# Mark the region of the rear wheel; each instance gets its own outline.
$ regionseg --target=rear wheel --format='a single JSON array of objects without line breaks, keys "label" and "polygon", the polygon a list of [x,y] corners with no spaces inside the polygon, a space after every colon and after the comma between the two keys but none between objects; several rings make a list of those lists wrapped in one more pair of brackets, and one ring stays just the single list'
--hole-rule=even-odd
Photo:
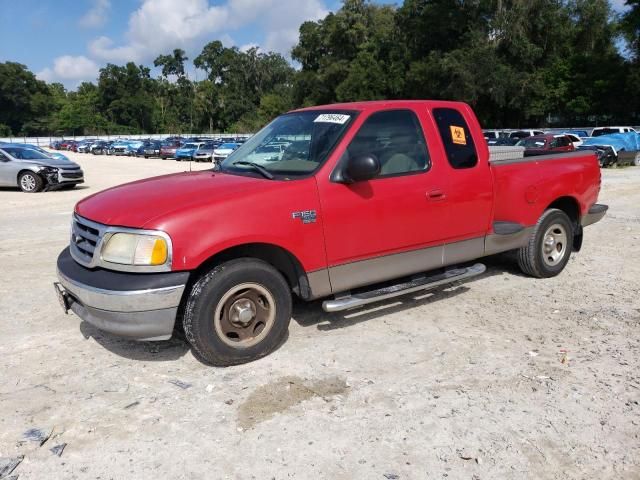
[{"label": "rear wheel", "polygon": [[19,186],[23,192],[30,193],[34,193],[39,192],[43,189],[44,185],[44,180],[39,175],[31,171],[27,171],[23,172],[19,175],[18,182]]},{"label": "rear wheel", "polygon": [[269,354],[279,346],[286,336],[291,317],[292,303],[289,285],[280,273],[270,265],[260,260],[248,258],[242,258],[223,263],[204,275],[195,283],[186,304],[183,323],[186,337],[192,346],[196,356],[205,363],[218,366],[227,366],[249,362]]},{"label": "rear wheel", "polygon": [[573,224],[565,212],[558,209],[548,209],[538,221],[527,245],[518,250],[518,264],[523,272],[537,278],[549,278],[557,275],[562,272],[569,260],[572,250],[574,231]]}]

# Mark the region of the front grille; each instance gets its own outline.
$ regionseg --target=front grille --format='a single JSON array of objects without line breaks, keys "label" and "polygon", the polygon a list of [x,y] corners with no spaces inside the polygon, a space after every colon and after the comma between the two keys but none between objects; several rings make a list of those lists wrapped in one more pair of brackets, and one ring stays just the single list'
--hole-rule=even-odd
[{"label": "front grille", "polygon": [[79,263],[85,266],[90,267],[94,266],[94,261],[95,253],[104,232],[105,226],[87,220],[74,214],[70,245],[70,251],[73,258]]},{"label": "front grille", "polygon": [[78,171],[61,171],[61,174],[63,178],[68,178],[73,179],[82,178],[84,173],[80,170],[76,170]]}]

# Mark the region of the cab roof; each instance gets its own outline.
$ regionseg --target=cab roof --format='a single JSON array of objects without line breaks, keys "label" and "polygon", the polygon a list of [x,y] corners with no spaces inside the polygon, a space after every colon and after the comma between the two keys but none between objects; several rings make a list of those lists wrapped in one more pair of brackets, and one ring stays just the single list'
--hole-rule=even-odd
[{"label": "cab roof", "polygon": [[293,110],[292,112],[324,110],[340,110],[363,111],[381,110],[393,108],[414,108],[422,106],[427,106],[431,108],[436,108],[467,107],[467,104],[461,102],[434,100],[379,100],[373,101],[350,102],[330,104],[309,107]]}]

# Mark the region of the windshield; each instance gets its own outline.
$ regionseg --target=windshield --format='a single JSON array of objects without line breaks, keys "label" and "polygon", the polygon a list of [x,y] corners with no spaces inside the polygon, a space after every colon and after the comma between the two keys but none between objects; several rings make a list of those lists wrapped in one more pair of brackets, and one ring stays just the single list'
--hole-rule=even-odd
[{"label": "windshield", "polygon": [[526,139],[520,140],[517,144],[517,146],[522,146],[526,148],[543,148],[547,142],[543,139],[531,137]]},{"label": "windshield", "polygon": [[221,165],[222,170],[235,172],[251,170],[251,164],[257,164],[273,175],[302,176],[314,172],[328,156],[356,116],[356,112],[321,110],[289,113],[277,118],[233,152]]},{"label": "windshield", "polygon": [[2,149],[14,158],[26,160],[50,160],[50,157],[44,154],[32,149],[28,148],[6,147]]},{"label": "windshield", "polygon": [[191,143],[187,143],[181,148],[188,149],[197,149],[199,145]]}]

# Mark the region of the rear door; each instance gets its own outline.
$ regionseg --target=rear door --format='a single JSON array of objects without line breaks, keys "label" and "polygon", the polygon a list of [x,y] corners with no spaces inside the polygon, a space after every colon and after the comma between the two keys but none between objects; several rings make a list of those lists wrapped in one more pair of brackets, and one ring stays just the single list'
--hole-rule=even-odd
[{"label": "rear door", "polygon": [[439,134],[440,146],[434,153],[434,163],[445,166],[448,183],[444,193],[448,211],[448,217],[444,227],[445,250],[444,263],[448,264],[480,257],[484,252],[484,238],[489,229],[493,199],[493,180],[486,154],[480,158],[479,152],[481,148],[487,150],[478,128],[471,129],[464,112],[455,107],[434,108],[431,113]]}]

